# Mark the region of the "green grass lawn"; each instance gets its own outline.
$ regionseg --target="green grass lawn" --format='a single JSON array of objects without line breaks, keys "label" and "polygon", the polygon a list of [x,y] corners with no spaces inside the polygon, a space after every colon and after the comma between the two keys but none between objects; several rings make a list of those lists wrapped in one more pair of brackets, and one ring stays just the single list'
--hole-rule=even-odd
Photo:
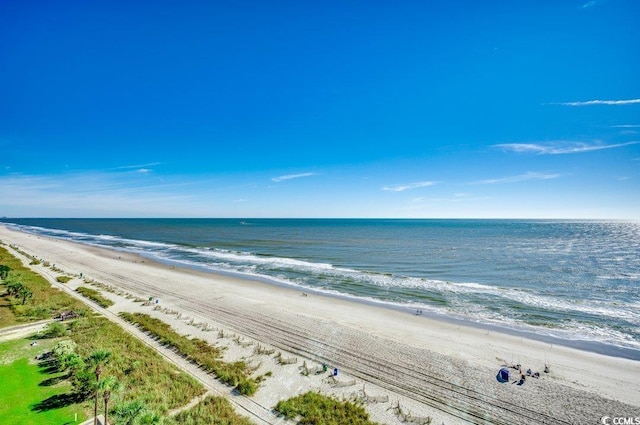
[{"label": "green grass lawn", "polygon": [[[28,425],[33,424],[51,425],[74,424],[86,419],[77,404],[65,407],[66,401],[62,394],[67,393],[70,387],[69,383],[56,383],[59,374],[51,374],[40,367],[33,359],[35,355],[43,351],[48,341],[34,347],[30,346],[31,340],[27,339],[16,340],[0,343],[0,424]],[[78,412],[78,422],[74,422],[74,414]]]}]

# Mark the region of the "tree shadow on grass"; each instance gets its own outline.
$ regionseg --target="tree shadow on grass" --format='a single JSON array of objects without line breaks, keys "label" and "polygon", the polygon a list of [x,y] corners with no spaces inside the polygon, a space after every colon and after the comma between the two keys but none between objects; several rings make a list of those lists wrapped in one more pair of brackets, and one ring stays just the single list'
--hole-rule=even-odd
[{"label": "tree shadow on grass", "polygon": [[31,407],[31,411],[41,412],[45,412],[53,409],[57,409],[65,407],[82,402],[85,398],[81,394],[69,393],[65,393],[67,394],[54,395],[42,401],[37,403]]},{"label": "tree shadow on grass", "polygon": [[44,380],[37,385],[41,386],[52,386],[64,381],[69,377],[67,374],[63,374],[59,376],[55,376]]},{"label": "tree shadow on grass", "polygon": [[49,375],[61,372],[61,368],[57,362],[49,362],[45,363],[43,362],[39,364],[41,374],[45,374]]}]

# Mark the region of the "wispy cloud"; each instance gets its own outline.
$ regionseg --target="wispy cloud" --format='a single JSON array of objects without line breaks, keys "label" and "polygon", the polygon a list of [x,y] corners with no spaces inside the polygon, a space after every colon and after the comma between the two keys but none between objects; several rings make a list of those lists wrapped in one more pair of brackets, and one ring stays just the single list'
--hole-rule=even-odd
[{"label": "wispy cloud", "polygon": [[429,181],[423,181],[421,182],[417,182],[406,184],[390,185],[382,187],[382,190],[387,191],[398,192],[402,192],[408,190],[425,187],[433,186],[436,183]]},{"label": "wispy cloud", "polygon": [[567,106],[580,106],[603,105],[621,105],[638,104],[640,103],[640,99],[629,99],[625,100],[595,100],[581,101],[567,102],[563,102],[551,103],[553,104]]},{"label": "wispy cloud", "polygon": [[546,144],[528,143],[517,143],[493,145],[494,148],[502,149],[519,153],[532,153],[542,155],[551,155],[568,154],[581,153],[623,147],[640,143],[636,141],[613,144],[590,144],[579,142],[555,142]]},{"label": "wispy cloud", "polygon": [[285,175],[277,177],[270,179],[274,182],[280,182],[293,179],[308,177],[316,175],[316,173],[309,172],[307,173],[293,174],[289,175]]},{"label": "wispy cloud", "polygon": [[594,7],[598,2],[597,0],[592,0],[587,2],[580,7],[582,9]]},{"label": "wispy cloud", "polygon": [[640,128],[640,125],[624,124],[626,125],[614,125],[610,127],[614,128]]},{"label": "wispy cloud", "polygon": [[156,166],[162,164],[159,162],[152,162],[154,163],[150,163],[135,165],[130,165],[114,167],[107,170],[134,170],[138,171],[142,170],[146,170],[150,167]]},{"label": "wispy cloud", "polygon": [[500,178],[488,179],[472,182],[472,184],[500,184],[521,182],[525,181],[540,180],[546,180],[555,179],[560,177],[562,175],[555,173],[528,172],[520,175],[504,177]]}]

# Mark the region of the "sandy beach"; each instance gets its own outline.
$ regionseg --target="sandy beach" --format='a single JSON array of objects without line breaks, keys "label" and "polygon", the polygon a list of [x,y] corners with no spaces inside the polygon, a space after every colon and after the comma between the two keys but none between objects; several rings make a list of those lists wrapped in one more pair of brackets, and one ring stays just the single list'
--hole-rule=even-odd
[{"label": "sandy beach", "polygon": [[[389,401],[365,404],[373,419],[382,423],[402,423],[394,408],[398,402],[417,424],[423,418],[432,417],[435,424],[497,423],[501,424],[598,424],[603,417],[640,417],[640,362],[602,355],[507,334],[454,324],[400,311],[292,290],[263,283],[159,264],[135,255],[31,235],[0,226],[0,239],[67,272],[111,286],[144,299],[159,299],[154,308],[136,303],[126,297],[106,292],[116,303],[109,311],[140,311],[162,319],[182,333],[197,336],[229,347],[224,357],[230,360],[241,358],[251,359],[257,344],[282,352],[283,356],[296,358],[296,364],[280,366],[269,356],[260,356],[257,373],[273,372],[273,377],[264,382],[253,400],[269,411],[278,401],[312,389],[347,397],[363,392]],[[541,374],[539,379],[529,378],[521,385],[497,382],[496,375],[502,364],[517,365]],[[310,367],[326,364],[339,369],[338,383],[327,381],[327,373],[302,376],[299,368],[305,363]],[[224,338],[210,329],[223,330],[230,336]],[[80,285],[81,279],[74,279],[69,285]],[[520,375],[511,369],[511,381]]]}]

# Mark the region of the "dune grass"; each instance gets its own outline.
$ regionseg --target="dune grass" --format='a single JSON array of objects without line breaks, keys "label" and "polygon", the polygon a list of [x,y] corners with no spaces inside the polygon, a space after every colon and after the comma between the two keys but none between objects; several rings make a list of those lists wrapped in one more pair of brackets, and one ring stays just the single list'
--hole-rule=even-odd
[{"label": "dune grass", "polygon": [[361,405],[350,401],[342,401],[311,391],[296,397],[283,401],[278,402],[274,409],[286,418],[290,420],[296,420],[298,424],[305,425],[340,425],[344,424],[361,425],[376,425],[376,423],[370,421],[368,414]]},{"label": "dune grass", "polygon": [[104,308],[108,308],[115,303],[109,299],[105,297],[98,291],[94,289],[82,286],[81,286],[76,289],[76,291],[85,297],[95,302],[99,305]]},{"label": "dune grass", "polygon": [[180,335],[167,324],[158,319],[142,313],[123,313],[119,315],[126,320],[137,325],[144,331],[156,337],[161,343],[172,347],[189,360],[197,364],[204,369],[215,374],[224,383],[234,386],[239,393],[245,395],[252,395],[257,391],[258,382],[249,376],[249,372],[245,362],[239,361],[231,363],[227,363],[221,360],[221,349],[209,345],[206,341],[195,338],[191,339]]},{"label": "dune grass", "polygon": [[103,375],[115,377],[120,382],[125,390],[113,396],[112,406],[136,400],[143,402],[147,409],[162,414],[186,404],[192,399],[204,392],[203,387],[189,375],[177,369],[162,358],[158,353],[129,334],[117,325],[101,317],[90,317],[77,320],[71,328],[71,338],[77,345],[77,353],[84,357],[97,350],[105,350],[112,353],[110,361],[105,365]]},{"label": "dune grass", "polygon": [[[16,279],[33,291],[33,298],[28,301],[25,306],[20,305],[20,301],[4,296],[0,296],[0,326],[10,326],[21,322],[44,318],[50,318],[64,310],[73,310],[80,313],[81,317],[72,321],[59,323],[70,329],[68,337],[77,344],[76,351],[81,357],[86,357],[97,350],[105,350],[112,353],[110,361],[104,368],[103,376],[113,376],[121,382],[123,389],[112,396],[110,406],[114,407],[132,401],[141,402],[147,411],[154,411],[161,415],[186,404],[195,397],[202,394],[204,390],[201,385],[187,374],[175,368],[153,350],[115,324],[100,316],[92,316],[89,309],[82,303],[50,285],[43,277],[27,268],[23,267],[21,261],[0,245],[0,263],[11,267],[5,283]],[[72,396],[69,383],[61,383],[62,395],[56,394],[50,396],[37,393],[38,382],[25,381],[23,386],[26,390],[40,395],[39,402],[48,407],[68,407],[87,412],[92,412],[92,401],[81,402]],[[13,354],[0,351],[0,356],[12,359],[12,363],[21,359],[32,359],[35,354],[17,351]],[[4,380],[0,379],[2,390],[7,398],[21,388],[16,387],[7,392]],[[38,347],[45,347],[48,339],[40,339]],[[7,372],[19,378],[22,370],[14,372]],[[36,419],[26,423],[47,423]],[[7,286],[0,284],[0,295]],[[14,422],[0,420],[1,424]],[[66,423],[66,420],[52,423]]]},{"label": "dune grass", "polygon": [[163,425],[251,425],[253,422],[246,418],[237,414],[227,399],[220,397],[213,397],[209,396],[192,408],[180,413],[174,417],[166,419]]},{"label": "dune grass", "polygon": [[[10,270],[6,279],[2,280],[0,287],[0,328],[14,325],[19,323],[52,318],[62,311],[68,310],[81,311],[87,311],[87,309],[81,302],[70,297],[51,285],[45,278],[25,267],[19,259],[14,256],[4,247],[0,245],[0,264],[8,266]],[[12,282],[20,282],[31,291],[32,297],[23,305],[20,299],[6,295],[7,284]]]}]

